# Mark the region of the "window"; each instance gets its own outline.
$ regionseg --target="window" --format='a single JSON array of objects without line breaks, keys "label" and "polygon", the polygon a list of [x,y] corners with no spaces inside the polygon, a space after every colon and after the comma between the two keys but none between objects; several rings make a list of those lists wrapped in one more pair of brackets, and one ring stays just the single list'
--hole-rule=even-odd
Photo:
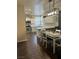
[{"label": "window", "polygon": [[40,27],[41,25],[41,17],[36,17],[35,20],[35,25],[36,27]]}]

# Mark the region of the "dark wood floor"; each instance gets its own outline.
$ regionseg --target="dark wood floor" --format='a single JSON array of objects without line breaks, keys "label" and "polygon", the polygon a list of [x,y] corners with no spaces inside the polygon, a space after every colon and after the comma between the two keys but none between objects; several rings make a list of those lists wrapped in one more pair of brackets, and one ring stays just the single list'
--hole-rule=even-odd
[{"label": "dark wood floor", "polygon": [[42,47],[41,48],[37,42],[37,38],[35,34],[28,34],[27,39],[30,39],[27,41],[21,42],[17,44],[17,59],[55,59],[57,58],[52,58],[46,53],[47,52],[43,50]]}]

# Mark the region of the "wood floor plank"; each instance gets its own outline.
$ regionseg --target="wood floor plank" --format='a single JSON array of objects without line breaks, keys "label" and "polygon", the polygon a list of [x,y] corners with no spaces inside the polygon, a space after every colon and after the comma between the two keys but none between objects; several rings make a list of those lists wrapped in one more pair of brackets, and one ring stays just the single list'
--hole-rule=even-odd
[{"label": "wood floor plank", "polygon": [[[39,46],[37,42],[37,38],[36,35],[32,34],[30,35],[29,33],[28,36],[29,40],[24,42],[17,43],[17,59],[50,59],[52,58],[48,56],[46,52],[41,49],[43,48]],[[53,59],[55,59],[54,57]]]}]

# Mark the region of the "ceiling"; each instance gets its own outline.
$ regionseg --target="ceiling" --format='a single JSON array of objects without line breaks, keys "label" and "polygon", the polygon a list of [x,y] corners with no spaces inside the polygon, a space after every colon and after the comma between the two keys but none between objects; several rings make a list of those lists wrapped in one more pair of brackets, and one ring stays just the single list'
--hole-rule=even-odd
[{"label": "ceiling", "polygon": [[41,2],[43,0],[25,0],[24,3],[25,10],[26,14],[38,15],[42,15],[40,14],[42,10],[41,5],[42,7]]},{"label": "ceiling", "polygon": [[[47,12],[48,10],[49,12],[49,5],[48,0],[17,0],[19,6],[20,5],[24,5],[24,9],[26,10],[24,10],[26,14],[39,15],[41,15]],[[55,0],[55,6],[56,8],[60,8],[61,10],[61,0]],[[53,5],[53,0],[52,0],[51,4],[50,8],[51,6],[51,10]]]},{"label": "ceiling", "polygon": [[27,10],[31,9],[32,11],[34,8],[34,6],[35,0],[24,0],[24,6],[26,11],[27,8]]}]

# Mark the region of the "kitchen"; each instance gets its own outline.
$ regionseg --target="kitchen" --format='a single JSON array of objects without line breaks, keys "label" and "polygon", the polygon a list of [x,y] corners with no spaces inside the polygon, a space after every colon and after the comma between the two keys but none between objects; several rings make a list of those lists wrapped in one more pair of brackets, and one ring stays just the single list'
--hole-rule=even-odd
[{"label": "kitchen", "polygon": [[[46,59],[61,59],[61,0],[45,0],[47,1],[43,0],[33,0],[35,1],[29,0],[23,0],[24,2],[22,6],[19,5],[21,9],[22,8],[24,9],[24,13],[22,10],[21,12],[23,12],[24,17],[25,18],[21,19],[20,18],[21,15],[19,16],[18,20],[20,23],[18,24],[19,28],[18,26],[18,36],[19,34],[18,39],[18,46],[17,44],[18,50],[17,49],[18,53],[18,59],[20,58],[24,59],[22,58],[26,58],[31,59],[31,58],[35,59],[39,58],[42,59],[46,58],[44,59],[48,58]],[[20,33],[21,33],[21,29],[24,27],[24,31],[23,29],[22,34],[23,32],[22,37]],[[19,4],[23,2],[19,0],[17,1],[20,1]],[[22,26],[21,23],[24,25],[23,27],[19,27]],[[27,57],[24,55],[28,55],[28,57]],[[18,14],[19,13],[21,14],[19,10]],[[24,8],[22,7],[23,5],[24,7]],[[43,58],[41,57],[42,55],[43,57]],[[45,50],[43,51],[40,50]],[[25,46],[27,47],[24,47]],[[37,48],[38,47],[40,48]],[[39,51],[41,52],[38,52]],[[44,55],[46,56],[43,56]]]}]

